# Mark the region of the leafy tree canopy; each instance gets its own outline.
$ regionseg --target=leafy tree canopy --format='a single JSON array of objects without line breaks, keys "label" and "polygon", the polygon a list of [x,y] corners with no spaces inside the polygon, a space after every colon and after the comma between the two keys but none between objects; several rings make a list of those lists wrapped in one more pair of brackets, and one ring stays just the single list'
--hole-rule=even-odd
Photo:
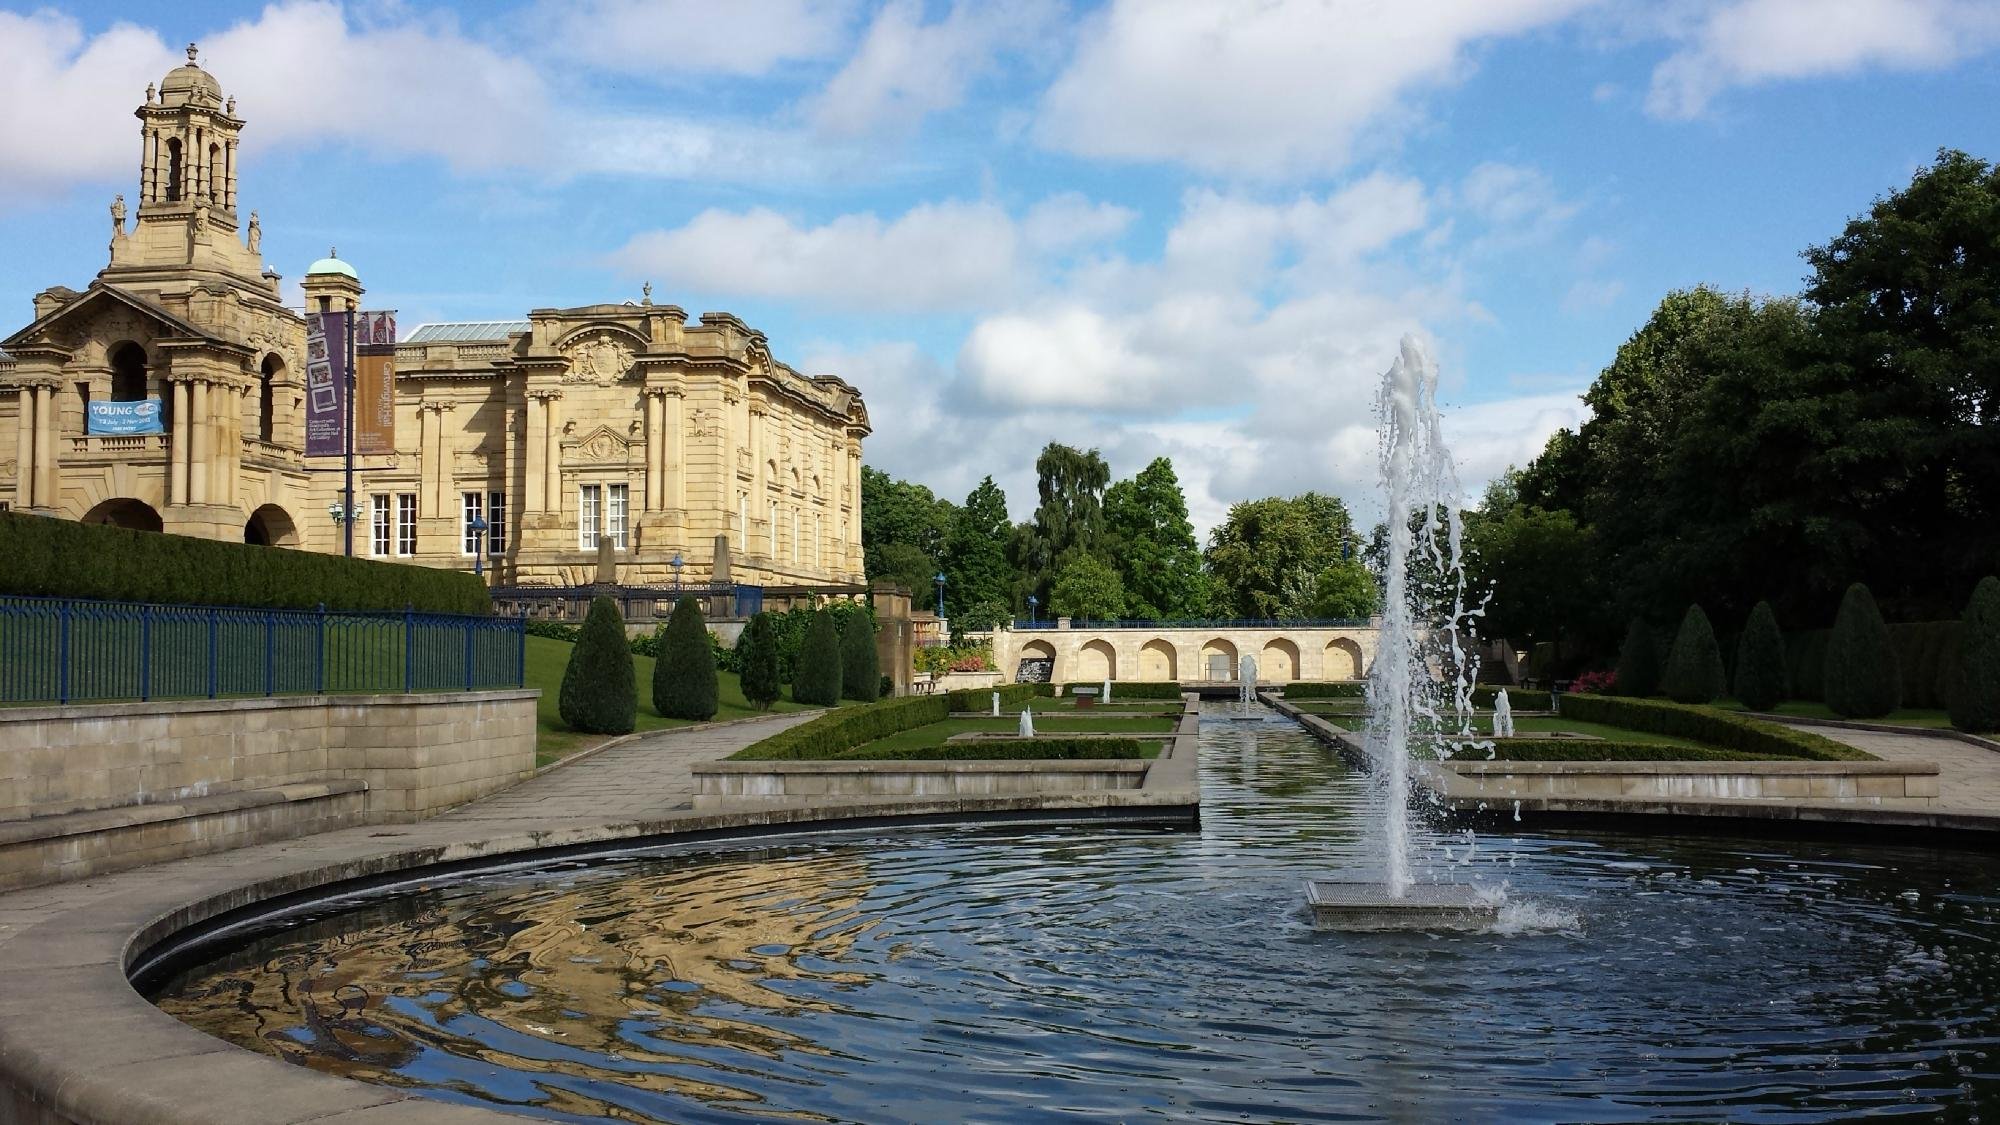
[{"label": "leafy tree canopy", "polygon": [[1205,560],[1221,594],[1221,603],[1211,610],[1234,617],[1268,619],[1284,616],[1305,617],[1316,578],[1344,558],[1357,558],[1361,548],[1342,500],[1312,491],[1293,498],[1272,497],[1233,505],[1224,523],[1212,532]]},{"label": "leafy tree canopy", "polygon": [[1114,483],[1105,494],[1104,515],[1108,552],[1116,563],[1128,597],[1127,616],[1152,619],[1183,619],[1201,616],[1206,610],[1207,585],[1202,574],[1202,559],[1188,515],[1185,498],[1170,460],[1161,456],[1131,479]]},{"label": "leafy tree canopy", "polygon": [[1126,592],[1116,569],[1095,556],[1083,551],[1074,551],[1060,560],[1051,592],[1051,610],[1054,615],[1089,620],[1114,620],[1122,614],[1126,600]]}]

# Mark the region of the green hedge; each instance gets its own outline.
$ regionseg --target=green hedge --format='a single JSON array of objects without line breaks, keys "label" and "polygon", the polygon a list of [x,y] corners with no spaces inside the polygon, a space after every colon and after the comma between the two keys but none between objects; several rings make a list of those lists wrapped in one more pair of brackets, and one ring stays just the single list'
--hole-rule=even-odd
[{"label": "green hedge", "polygon": [[408,606],[424,612],[491,614],[491,602],[482,580],[468,572],[149,532],[8,512],[0,514],[0,594],[114,600],[172,604],[311,609],[323,604],[330,610],[401,610]]},{"label": "green hedge", "polygon": [[1681,738],[1744,754],[1782,758],[1839,761],[1875,760],[1873,755],[1816,734],[1702,706],[1594,695],[1571,695],[1563,698],[1562,715],[1566,718]]},{"label": "green hedge", "polygon": [[[1550,691],[1507,686],[1503,689],[1508,693],[1510,709],[1516,711],[1550,711],[1553,705]],[[1478,708],[1492,708],[1499,692],[1502,688],[1498,686],[1476,686],[1472,693],[1472,704]],[[1566,700],[1573,697],[1565,696]]]},{"label": "green hedge", "polygon": [[[1148,700],[1165,699],[1178,700],[1184,691],[1177,682],[1119,681],[1113,680],[1112,684],[1111,701],[1144,699]],[[1090,681],[1076,681],[1065,686],[1066,693],[1076,687],[1087,687],[1092,686]]]},{"label": "green hedge", "polygon": [[1495,742],[1493,756],[1489,759],[1483,748],[1469,747],[1454,753],[1451,759],[1460,761],[1579,762],[1769,760],[1797,760],[1794,756],[1759,754],[1709,748],[1609,741],[1536,739],[1502,739]]},{"label": "green hedge", "polygon": [[1366,681],[1306,682],[1302,681],[1283,685],[1283,696],[1288,700],[1343,698],[1361,698],[1366,696]]},{"label": "green hedge", "polygon": [[1096,739],[1054,737],[1025,740],[976,740],[923,747],[876,749],[864,746],[833,756],[838,760],[1038,760],[1135,759],[1146,756],[1140,740],[1128,738]]},{"label": "green hedge", "polygon": [[948,719],[954,711],[981,711],[990,709],[991,691],[999,690],[1003,706],[1049,695],[1049,684],[1007,684],[998,689],[968,689],[927,696],[912,696],[834,710],[746,747],[731,758],[745,760],[823,760],[887,736]]}]

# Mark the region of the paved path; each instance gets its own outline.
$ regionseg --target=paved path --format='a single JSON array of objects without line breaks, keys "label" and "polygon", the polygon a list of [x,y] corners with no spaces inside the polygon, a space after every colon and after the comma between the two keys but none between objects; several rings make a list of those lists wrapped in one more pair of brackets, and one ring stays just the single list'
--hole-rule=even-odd
[{"label": "paved path", "polygon": [[1977,745],[1942,737],[1883,732],[1802,723],[1789,725],[1866,751],[1884,760],[1899,762],[1935,762],[1940,769],[1938,807],[2000,815],[2000,753]]}]

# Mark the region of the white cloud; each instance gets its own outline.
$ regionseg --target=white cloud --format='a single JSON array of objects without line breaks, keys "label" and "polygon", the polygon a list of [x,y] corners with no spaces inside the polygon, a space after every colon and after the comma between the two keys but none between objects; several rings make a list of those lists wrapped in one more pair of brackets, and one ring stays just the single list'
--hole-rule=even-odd
[{"label": "white cloud", "polygon": [[1537,168],[1488,161],[1475,167],[1465,178],[1460,188],[1460,201],[1499,237],[1523,242],[1538,241],[1551,235],[1577,213],[1579,205],[1561,198],[1550,178]]},{"label": "white cloud", "polygon": [[1335,5],[1319,0],[1117,0],[1087,26],[1072,60],[1043,98],[1037,131],[1044,144],[1077,155],[1126,160],[1175,162],[1238,179],[1330,171],[1344,165],[1358,134],[1367,126],[1407,114],[1406,97],[1457,81],[1471,67],[1467,49],[1486,39],[1519,33],[1561,20],[1594,0],[1416,0],[1412,2]]},{"label": "white cloud", "polygon": [[807,108],[816,125],[829,134],[852,136],[879,130],[911,128],[931,113],[959,106],[971,82],[989,72],[999,54],[1034,42],[1045,33],[1053,9],[1041,1],[1015,4],[955,3],[939,21],[925,23],[924,5],[917,0],[891,0],[877,12],[858,49]]},{"label": "white cloud", "polygon": [[1562,311],[1573,315],[1589,312],[1609,307],[1623,295],[1625,287],[1621,279],[1583,278],[1574,283],[1566,293],[1561,303]]},{"label": "white cloud", "polygon": [[0,70],[0,152],[0,190],[37,195],[58,190],[80,180],[137,177],[139,149],[131,113],[141,103],[146,82],[156,82],[178,60],[154,32],[121,22],[88,41],[75,19],[47,10],[24,16],[0,10],[0,57],[8,61]]},{"label": "white cloud", "polygon": [[1648,111],[1657,117],[1686,119],[1701,116],[1714,98],[1729,88],[1785,80],[1852,73],[1873,67],[1904,71],[1939,69],[2000,46],[2000,9],[1989,0],[1737,0],[1715,5],[1688,36],[1683,46],[1655,69],[1646,103]]},{"label": "white cloud", "polygon": [[534,14],[550,52],[582,68],[670,81],[683,74],[761,76],[784,64],[829,57],[844,45],[856,4],[849,0],[542,0]]}]

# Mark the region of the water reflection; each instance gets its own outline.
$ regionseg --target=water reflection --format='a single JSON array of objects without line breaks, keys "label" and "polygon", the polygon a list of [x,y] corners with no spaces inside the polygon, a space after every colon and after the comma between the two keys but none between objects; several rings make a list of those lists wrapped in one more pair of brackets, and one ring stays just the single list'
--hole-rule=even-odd
[{"label": "water reflection", "polygon": [[1454,938],[1314,934],[1298,905],[1304,875],[1371,868],[1367,783],[1289,725],[1217,720],[1203,729],[1203,831],[987,829],[826,838],[794,846],[508,874],[396,896],[268,936],[169,985],[160,1006],[209,1032],[317,1069],[561,1120],[736,1121],[784,1116],[857,1121],[1035,1120],[1156,1115],[1214,1120],[1830,1121],[1890,1112],[1964,1120],[2000,1100],[2000,949],[1995,876],[1987,857],[1911,849],[1547,834],[1476,841],[1424,837],[1430,876],[1508,885],[1518,932]]}]

